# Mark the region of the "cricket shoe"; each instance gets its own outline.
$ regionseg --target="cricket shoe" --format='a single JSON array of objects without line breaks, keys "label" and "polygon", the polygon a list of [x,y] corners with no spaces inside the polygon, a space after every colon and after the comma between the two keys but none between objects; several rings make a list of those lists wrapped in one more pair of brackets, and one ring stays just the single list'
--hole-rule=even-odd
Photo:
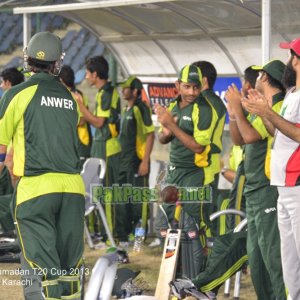
[{"label": "cricket shoe", "polygon": [[93,242],[96,243],[104,240],[103,239],[103,238],[101,234],[99,233],[94,233],[90,234],[91,237]]},{"label": "cricket shoe", "polygon": [[125,264],[129,263],[129,257],[127,251],[123,250],[117,249],[118,261],[119,264]]},{"label": "cricket shoe", "polygon": [[191,280],[187,278],[182,278],[184,279],[174,279],[176,280],[170,282],[169,285],[171,289],[173,295],[177,297],[179,299],[183,299],[188,296],[192,296],[199,300],[209,300],[210,298],[206,296],[206,295],[199,291],[198,291],[196,287]]},{"label": "cricket shoe", "polygon": [[1,264],[2,262],[7,263],[20,263],[20,261],[21,253],[7,252],[5,253],[0,255],[0,260]]},{"label": "cricket shoe", "polygon": [[120,241],[118,247],[119,245],[118,249],[119,248],[126,250],[129,248],[129,242],[127,241]]},{"label": "cricket shoe", "polygon": [[203,293],[209,298],[207,299],[213,300],[217,300],[216,295],[214,292],[210,291]]},{"label": "cricket shoe", "polygon": [[107,244],[101,241],[96,244],[94,246],[95,249],[106,249],[108,247]]},{"label": "cricket shoe", "polygon": [[155,238],[148,246],[149,248],[153,248],[161,246],[161,240],[159,238]]},{"label": "cricket shoe", "polygon": [[15,230],[10,230],[12,231],[0,232],[0,238],[16,238],[16,234]]}]

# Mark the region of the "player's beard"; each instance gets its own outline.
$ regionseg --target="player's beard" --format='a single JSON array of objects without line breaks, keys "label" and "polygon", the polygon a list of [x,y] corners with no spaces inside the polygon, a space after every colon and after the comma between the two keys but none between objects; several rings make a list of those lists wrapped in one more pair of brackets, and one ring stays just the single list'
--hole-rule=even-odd
[{"label": "player's beard", "polygon": [[289,61],[286,66],[284,72],[282,80],[282,82],[285,88],[287,89],[296,85],[296,73],[292,66],[292,65],[291,61]]}]

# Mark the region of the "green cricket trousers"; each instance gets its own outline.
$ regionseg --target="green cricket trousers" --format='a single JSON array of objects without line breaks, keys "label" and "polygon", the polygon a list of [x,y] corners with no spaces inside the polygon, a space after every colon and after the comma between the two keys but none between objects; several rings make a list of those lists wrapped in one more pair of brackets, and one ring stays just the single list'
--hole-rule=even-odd
[{"label": "green cricket trousers", "polygon": [[14,224],[11,213],[11,206],[10,206],[12,199],[13,195],[12,194],[8,194],[6,195],[0,196],[0,223],[4,232],[6,232],[14,230]]},{"label": "green cricket trousers", "polygon": [[80,299],[80,286],[79,279],[81,270],[80,269],[84,247],[83,233],[84,223],[85,202],[84,197],[84,185],[80,174],[75,174],[48,173],[38,176],[22,177],[18,183],[14,199],[13,210],[14,218],[22,252],[21,265],[22,263],[25,300],[58,299]]},{"label": "green cricket trousers", "polygon": [[[206,258],[205,258],[199,235],[199,226],[201,222],[205,221],[207,225],[209,215],[208,211],[211,203],[203,203],[197,200],[195,201],[185,201],[181,199],[182,210],[181,213],[182,222],[181,257],[182,266],[181,275],[192,278],[204,270]],[[203,169],[196,169],[178,168],[170,165],[167,176],[167,184],[174,185],[178,187],[189,189],[190,188],[200,188],[203,186],[204,178],[204,174]],[[155,229],[159,237],[165,237],[161,235],[166,232],[166,226],[173,223],[175,218],[175,204],[163,204],[160,210],[158,210],[155,222]]]},{"label": "green cricket trousers", "polygon": [[281,261],[280,246],[280,239],[277,218],[277,199],[278,197],[277,188],[272,186],[266,186],[254,191],[245,193],[246,199],[247,229],[248,234],[247,239],[247,250],[251,272],[252,281],[257,295],[257,300],[271,300],[275,299],[282,300],[286,299],[285,284],[284,286]]}]

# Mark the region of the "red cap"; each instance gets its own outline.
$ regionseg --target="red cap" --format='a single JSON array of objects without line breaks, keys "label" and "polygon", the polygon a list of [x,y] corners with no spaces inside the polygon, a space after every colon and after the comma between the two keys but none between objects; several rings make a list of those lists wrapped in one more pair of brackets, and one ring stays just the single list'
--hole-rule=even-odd
[{"label": "red cap", "polygon": [[286,49],[292,49],[296,54],[300,56],[300,38],[297,38],[290,42],[281,42],[279,46],[281,47],[279,48]]}]

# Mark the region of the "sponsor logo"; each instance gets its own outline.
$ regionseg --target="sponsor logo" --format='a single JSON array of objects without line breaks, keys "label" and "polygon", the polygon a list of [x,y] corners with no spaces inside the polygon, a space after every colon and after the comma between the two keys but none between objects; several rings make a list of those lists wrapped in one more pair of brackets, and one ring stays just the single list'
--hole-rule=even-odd
[{"label": "sponsor logo", "polygon": [[265,212],[266,214],[276,211],[276,208],[274,207],[269,208],[265,209]]},{"label": "sponsor logo", "polygon": [[199,77],[199,74],[195,72],[191,72],[190,71],[189,76],[194,76]]},{"label": "sponsor logo", "polygon": [[183,120],[192,121],[191,117],[185,116],[182,117]]}]

